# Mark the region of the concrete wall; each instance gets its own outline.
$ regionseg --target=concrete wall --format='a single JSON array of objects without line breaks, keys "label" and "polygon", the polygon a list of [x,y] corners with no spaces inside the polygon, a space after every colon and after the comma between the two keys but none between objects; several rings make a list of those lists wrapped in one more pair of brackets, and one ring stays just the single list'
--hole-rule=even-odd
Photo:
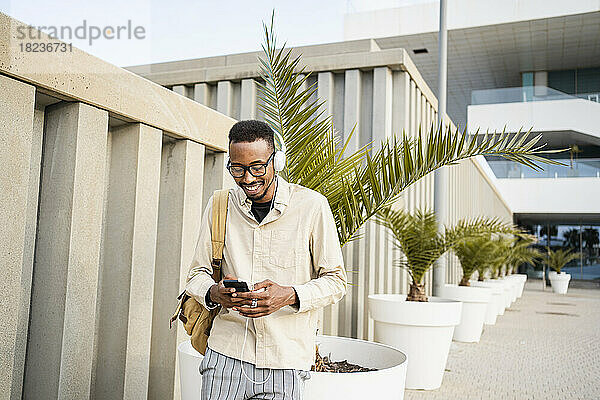
[{"label": "concrete wall", "polygon": [[[325,108],[327,113],[333,115],[334,127],[345,137],[356,124],[357,131],[348,151],[355,149],[373,140],[376,144],[385,138],[405,132],[414,137],[419,134],[419,128],[428,129],[437,120],[437,100],[403,49],[380,51],[376,48],[353,48],[357,43],[349,42],[347,52],[319,54],[320,46],[312,46],[303,61],[314,74],[309,77],[308,85],[317,83],[317,95],[326,101]],[[392,265],[402,256],[390,243],[388,231],[372,223],[368,223],[361,229],[364,239],[348,243],[343,250],[349,278],[352,284],[342,302],[324,310],[321,320],[322,333],[366,339],[373,339],[373,322],[368,316],[367,297],[373,293],[408,293],[409,278],[407,272]],[[261,81],[258,66],[248,54],[230,56],[226,59],[201,59],[134,67],[135,72],[161,83],[179,82],[171,88],[228,115],[238,118],[262,117],[257,110],[256,83]],[[508,222],[512,222],[512,213],[476,160],[466,160],[451,168],[447,195],[451,222],[470,216],[497,216]],[[400,204],[412,212],[418,208],[433,208],[433,174],[406,190]],[[457,283],[460,277],[460,267],[455,257],[448,257],[447,281]],[[425,277],[428,294],[432,289],[432,270]],[[205,79],[198,83],[192,77]],[[344,48],[338,44],[337,50]]]},{"label": "concrete wall", "polygon": [[[179,94],[75,49],[69,54],[20,52],[17,30],[23,24],[0,13],[0,135],[0,194],[2,223],[0,227],[0,314],[0,399],[161,399],[180,398],[176,369],[176,345],[186,337],[181,325],[169,331],[167,323],[176,305],[195,248],[201,214],[208,196],[216,189],[231,184],[224,173],[223,163],[228,131],[234,120]],[[42,34],[42,42],[50,40]]]}]

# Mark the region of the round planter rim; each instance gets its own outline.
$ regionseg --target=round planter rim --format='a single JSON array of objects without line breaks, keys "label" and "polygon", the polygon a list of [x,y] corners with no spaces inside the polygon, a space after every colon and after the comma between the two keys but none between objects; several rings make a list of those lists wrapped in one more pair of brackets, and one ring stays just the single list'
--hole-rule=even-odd
[{"label": "round planter rim", "polygon": [[[488,303],[493,293],[492,287],[465,286],[461,286],[454,284],[445,284],[441,291],[444,295],[439,297],[467,303]],[[457,296],[463,295],[465,297],[474,296],[478,295],[486,299],[475,299],[471,298],[467,299],[460,299],[460,300],[449,297],[447,295],[444,291],[445,289],[459,291],[468,293],[462,293]]]},{"label": "round planter rim", "polygon": [[[390,302],[396,302],[413,304],[422,304],[433,303],[437,304],[452,303],[456,303],[456,302],[460,303],[460,301],[444,298],[437,296],[428,296],[429,301],[425,302],[413,301],[406,301],[406,295],[402,294],[371,294],[367,296],[369,299],[378,300],[387,300],[388,297]],[[403,298],[403,301],[397,301],[390,298],[395,297]]]},{"label": "round planter rim", "polygon": [[473,285],[473,284],[476,286],[470,286],[473,287],[488,288],[492,290],[492,295],[502,295],[504,292],[503,284],[497,284],[486,282],[475,281],[470,283]]},{"label": "round planter rim", "polygon": [[396,325],[431,327],[454,326],[459,325],[463,302],[461,301],[443,298],[435,296],[430,297],[428,302],[409,301],[405,301],[406,295],[379,295],[377,294],[368,296],[369,315],[377,322],[386,323]]},{"label": "round planter rim", "polygon": [[403,361],[391,367],[378,369],[374,371],[364,371],[348,373],[332,372],[322,372],[310,371],[311,373],[315,373],[325,375],[332,375],[339,376],[339,374],[359,374],[361,375],[377,373],[383,371],[401,367],[407,363],[408,357],[405,353],[398,349],[392,346],[372,341],[365,340],[332,335],[325,335],[319,334],[316,338],[316,342],[318,343],[320,337],[339,339],[343,339],[343,341],[348,341],[356,343],[365,343],[371,345],[376,345],[380,347],[392,350],[397,353],[404,358]]},{"label": "round planter rim", "polygon": [[[320,338],[322,337],[330,339],[342,339],[342,341],[372,345],[390,350],[398,354],[403,360],[399,363],[391,367],[378,369],[374,371],[369,371],[353,372],[350,374],[360,374],[362,375],[371,373],[375,373],[400,367],[403,367],[408,362],[408,356],[400,350],[392,346],[372,341],[365,340],[332,335],[324,335],[320,334],[316,336],[316,342],[318,343]],[[178,351],[197,358],[204,356],[196,351],[191,344],[191,340],[189,338],[180,342],[177,346]],[[337,372],[323,372],[309,371],[312,373],[316,373],[326,375],[338,375],[343,373]],[[193,349],[195,353],[191,353],[185,350],[190,347]]]}]

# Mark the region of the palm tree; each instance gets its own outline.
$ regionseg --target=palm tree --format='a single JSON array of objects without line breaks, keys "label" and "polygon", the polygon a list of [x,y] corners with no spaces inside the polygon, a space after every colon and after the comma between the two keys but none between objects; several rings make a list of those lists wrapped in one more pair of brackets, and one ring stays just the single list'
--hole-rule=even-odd
[{"label": "palm tree", "polygon": [[399,265],[406,268],[411,278],[407,301],[428,301],[425,291],[423,279],[427,271],[439,257],[445,253],[447,248],[443,233],[439,232],[435,214],[430,211],[418,210],[411,214],[403,210],[394,210],[387,208],[380,212],[377,222],[389,228],[396,240],[394,244],[400,248],[407,261],[400,261]]},{"label": "palm tree", "polygon": [[535,236],[527,235],[520,235],[520,240],[515,241],[512,247],[509,248],[509,253],[507,261],[507,267],[508,269],[507,274],[511,274],[515,269],[518,270],[519,266],[526,263],[533,264],[542,256],[539,251],[530,245],[536,241]]},{"label": "palm tree", "polygon": [[478,271],[480,281],[484,280],[485,273],[490,267],[490,261],[494,250],[493,243],[488,235],[482,235],[478,236],[470,236],[461,240],[454,246],[453,250],[460,262],[463,273],[459,286],[470,286],[470,280],[474,272]]},{"label": "palm tree", "polygon": [[[494,259],[496,252],[496,246],[494,241],[492,240],[491,235],[478,237],[478,241],[473,246],[479,246],[479,252],[477,255],[479,262],[474,266],[478,273],[478,281],[484,281],[487,272],[490,271],[490,275],[492,275],[491,271],[494,263]],[[472,249],[473,252],[478,251],[476,247]]]},{"label": "palm tree", "polygon": [[504,275],[504,269],[510,257],[510,249],[513,244],[515,239],[499,236],[491,240],[492,244],[491,256],[489,262],[491,274],[491,279],[498,279]]},{"label": "palm tree", "polygon": [[310,74],[300,63],[301,55],[293,57],[285,45],[278,49],[274,26],[274,14],[269,27],[264,23],[265,40],[263,44],[264,58],[259,60],[264,84],[258,84],[259,107],[269,125],[282,136],[287,148],[287,165],[282,174],[285,179],[320,192],[328,199],[336,224],[341,246],[358,237],[357,231],[371,218],[386,207],[394,203],[406,188],[437,169],[477,155],[501,156],[537,169],[540,162],[558,164],[558,162],[541,157],[541,153],[554,152],[540,150],[543,146],[538,145],[541,135],[528,140],[528,133],[519,132],[512,138],[507,134],[468,135],[466,131],[432,129],[426,134],[411,139],[404,132],[401,137],[393,137],[379,144],[376,152],[369,144],[348,155],[344,156],[354,130],[350,132],[348,139],[343,144],[334,128],[331,116],[323,115],[322,106],[324,101],[312,99],[317,89],[315,85],[303,88]]},{"label": "palm tree", "polygon": [[447,251],[453,248],[466,238],[481,236],[491,232],[508,233],[515,233],[515,228],[510,224],[501,223],[498,219],[480,218],[460,220],[454,227],[446,228],[440,232],[435,213],[431,211],[417,210],[412,214],[402,210],[394,210],[389,206],[379,213],[376,219],[377,223],[389,228],[396,240],[394,244],[402,251],[406,259],[398,264],[407,269],[411,279],[407,301],[427,301],[423,279],[427,271],[432,267],[433,263]]},{"label": "palm tree", "polygon": [[481,217],[474,219],[466,219],[460,220],[456,226],[449,231],[450,235],[453,239],[453,243],[452,248],[460,261],[463,274],[459,286],[470,286],[469,280],[479,265],[484,266],[488,265],[488,260],[489,254],[479,251],[478,246],[484,247],[489,240],[490,234],[506,234],[525,235],[523,232],[511,224],[503,224],[497,219],[492,219]]},{"label": "palm tree", "polygon": [[575,248],[576,249],[580,247],[580,233],[578,229],[574,228],[568,230],[563,233],[564,241],[564,246],[567,247]]},{"label": "palm tree", "polygon": [[559,274],[561,270],[567,263],[580,257],[580,253],[573,253],[569,250],[558,249],[554,251],[548,248],[547,250],[548,262],[548,266],[553,269]]},{"label": "palm tree", "polygon": [[598,229],[590,227],[591,228],[585,228],[582,233],[583,242],[584,244],[584,248],[586,249],[588,258],[591,259],[594,257],[594,246],[600,243],[600,235]]},{"label": "palm tree", "polygon": [[[483,282],[486,272],[489,270],[492,279],[496,279],[502,275],[505,267],[507,275],[512,273],[513,269],[518,267],[524,263],[534,263],[536,259],[541,257],[539,251],[529,246],[536,240],[534,236],[527,234],[522,231],[517,230],[513,232],[515,237],[499,236],[493,240],[491,235],[486,235],[468,239],[456,245],[454,250],[461,263],[465,275],[469,274],[467,279],[463,275],[463,280],[468,280],[473,272],[470,268],[478,271],[479,275],[478,280]],[[507,232],[490,232],[500,234]],[[465,270],[465,263],[468,268]]]}]

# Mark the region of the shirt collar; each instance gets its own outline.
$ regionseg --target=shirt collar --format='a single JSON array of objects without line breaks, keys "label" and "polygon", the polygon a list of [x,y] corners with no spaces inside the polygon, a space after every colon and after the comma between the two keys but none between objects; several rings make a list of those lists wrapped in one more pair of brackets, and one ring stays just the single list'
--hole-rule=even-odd
[{"label": "shirt collar", "polygon": [[[291,186],[284,178],[278,175],[273,185],[278,185],[275,196],[275,203],[274,208],[278,208],[275,206],[278,204],[287,206],[289,202]],[[245,203],[250,206],[252,202],[247,197],[244,191],[241,187],[236,184],[235,189],[235,195],[240,206],[244,206]]]}]

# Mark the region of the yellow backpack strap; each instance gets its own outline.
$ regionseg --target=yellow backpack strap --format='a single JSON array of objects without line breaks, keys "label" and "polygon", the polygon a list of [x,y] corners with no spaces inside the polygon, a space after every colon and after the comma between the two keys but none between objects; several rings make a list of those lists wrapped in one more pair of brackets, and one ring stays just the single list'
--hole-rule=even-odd
[{"label": "yellow backpack strap", "polygon": [[212,256],[213,278],[216,282],[221,281],[221,263],[223,256],[223,251],[225,240],[225,233],[227,213],[228,199],[229,191],[226,189],[215,191],[213,199],[211,236],[212,244]]}]

